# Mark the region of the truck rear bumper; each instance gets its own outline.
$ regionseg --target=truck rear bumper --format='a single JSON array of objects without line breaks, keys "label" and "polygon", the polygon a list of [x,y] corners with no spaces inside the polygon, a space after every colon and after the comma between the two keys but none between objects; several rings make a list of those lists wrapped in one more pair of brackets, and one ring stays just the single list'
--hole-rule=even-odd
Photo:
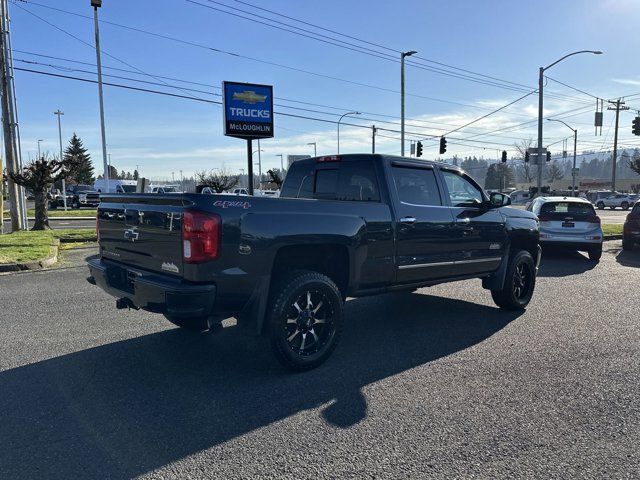
[{"label": "truck rear bumper", "polygon": [[119,299],[128,299],[133,306],[153,312],[162,313],[175,318],[208,316],[212,314],[215,302],[216,286],[212,284],[196,284],[183,281],[169,276],[127,266],[101,259],[93,259],[88,261],[88,266],[95,284],[111,295]]}]

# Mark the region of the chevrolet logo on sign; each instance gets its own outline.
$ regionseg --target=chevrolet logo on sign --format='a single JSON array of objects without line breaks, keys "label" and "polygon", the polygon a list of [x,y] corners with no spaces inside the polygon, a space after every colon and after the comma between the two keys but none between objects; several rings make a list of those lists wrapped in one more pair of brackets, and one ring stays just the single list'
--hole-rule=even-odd
[{"label": "chevrolet logo on sign", "polygon": [[135,229],[129,229],[124,232],[124,237],[132,242],[135,242],[139,237],[139,232],[135,231]]},{"label": "chevrolet logo on sign", "polygon": [[259,102],[261,103],[265,102],[267,96],[265,95],[256,94],[255,91],[246,90],[243,92],[233,92],[233,99],[241,101],[248,104],[255,104]]}]

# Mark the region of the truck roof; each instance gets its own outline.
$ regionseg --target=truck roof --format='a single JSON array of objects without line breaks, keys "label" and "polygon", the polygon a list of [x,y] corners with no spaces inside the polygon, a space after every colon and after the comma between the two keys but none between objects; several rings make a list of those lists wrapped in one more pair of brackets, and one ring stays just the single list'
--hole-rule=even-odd
[{"label": "truck roof", "polygon": [[410,162],[419,165],[429,165],[450,168],[462,171],[464,170],[458,166],[444,162],[430,160],[412,157],[404,157],[397,155],[363,153],[358,153],[356,154],[324,155],[297,160],[293,164],[305,164],[321,162],[325,159],[336,158],[340,158],[340,160],[358,159],[362,159],[362,157],[369,157],[373,159],[379,159],[386,162],[397,161]]}]

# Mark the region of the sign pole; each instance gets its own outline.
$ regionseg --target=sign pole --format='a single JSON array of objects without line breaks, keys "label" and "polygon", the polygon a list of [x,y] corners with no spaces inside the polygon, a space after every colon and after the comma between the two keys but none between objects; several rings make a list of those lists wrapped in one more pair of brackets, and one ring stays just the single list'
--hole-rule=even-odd
[{"label": "sign pole", "polygon": [[248,167],[247,172],[248,170],[248,189],[249,195],[254,196],[254,185],[253,170],[252,147],[252,140],[247,138],[247,155]]}]

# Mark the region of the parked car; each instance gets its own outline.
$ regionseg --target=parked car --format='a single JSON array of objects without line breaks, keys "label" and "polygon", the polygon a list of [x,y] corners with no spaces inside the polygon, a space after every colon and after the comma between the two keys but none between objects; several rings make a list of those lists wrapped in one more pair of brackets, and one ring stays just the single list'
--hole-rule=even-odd
[{"label": "parked car", "polygon": [[623,227],[623,240],[622,244],[623,250],[631,251],[636,244],[640,244],[640,202],[636,202],[630,213],[628,214]]},{"label": "parked car", "polygon": [[97,179],[94,184],[94,190],[100,193],[105,193],[109,192],[116,193],[135,193],[137,188],[137,180],[131,180],[109,179],[108,184],[108,190],[107,187],[107,181],[103,179]]},{"label": "parked car", "polygon": [[89,261],[90,281],[116,298],[116,308],[139,308],[163,314],[177,326],[199,330],[219,330],[221,320],[235,315],[240,329],[268,336],[276,358],[291,370],[307,370],[324,362],[334,350],[342,331],[344,299],[399,290],[412,291],[420,287],[478,277],[500,309],[524,310],[533,296],[540,253],[537,216],[530,212],[509,207],[509,196],[497,193],[488,196],[470,176],[456,166],[414,159],[370,154],[315,157],[292,163],[278,198],[228,195],[207,196],[198,194],[115,196],[104,195],[97,217],[100,257]]},{"label": "parked car", "polygon": [[[66,197],[67,207],[77,209],[90,207],[91,208],[96,208],[100,203],[100,194],[92,189],[94,188],[89,185],[68,185],[66,192]],[[48,207],[53,210],[64,207],[64,200],[61,193],[56,193],[50,197]]]},{"label": "parked car", "polygon": [[248,189],[246,188],[236,188],[231,192],[230,192],[231,194],[238,195],[249,195]]},{"label": "parked car", "polygon": [[597,205],[598,201],[602,199],[606,198],[610,196],[614,193],[610,190],[606,190],[596,191],[592,190],[588,191],[584,194],[587,200],[589,200],[593,205]]},{"label": "parked car", "polygon": [[538,197],[531,203],[529,210],[538,216],[540,224],[540,243],[543,247],[560,247],[580,251],[586,251],[590,259],[596,261],[600,260],[602,253],[603,233],[600,219],[597,215],[592,204],[584,199],[573,197]]},{"label": "parked car", "polygon": [[637,195],[626,194],[622,193],[617,193],[604,198],[600,199],[596,201],[597,208],[601,210],[607,207],[611,209],[620,208],[627,210],[637,201],[638,197]]}]

